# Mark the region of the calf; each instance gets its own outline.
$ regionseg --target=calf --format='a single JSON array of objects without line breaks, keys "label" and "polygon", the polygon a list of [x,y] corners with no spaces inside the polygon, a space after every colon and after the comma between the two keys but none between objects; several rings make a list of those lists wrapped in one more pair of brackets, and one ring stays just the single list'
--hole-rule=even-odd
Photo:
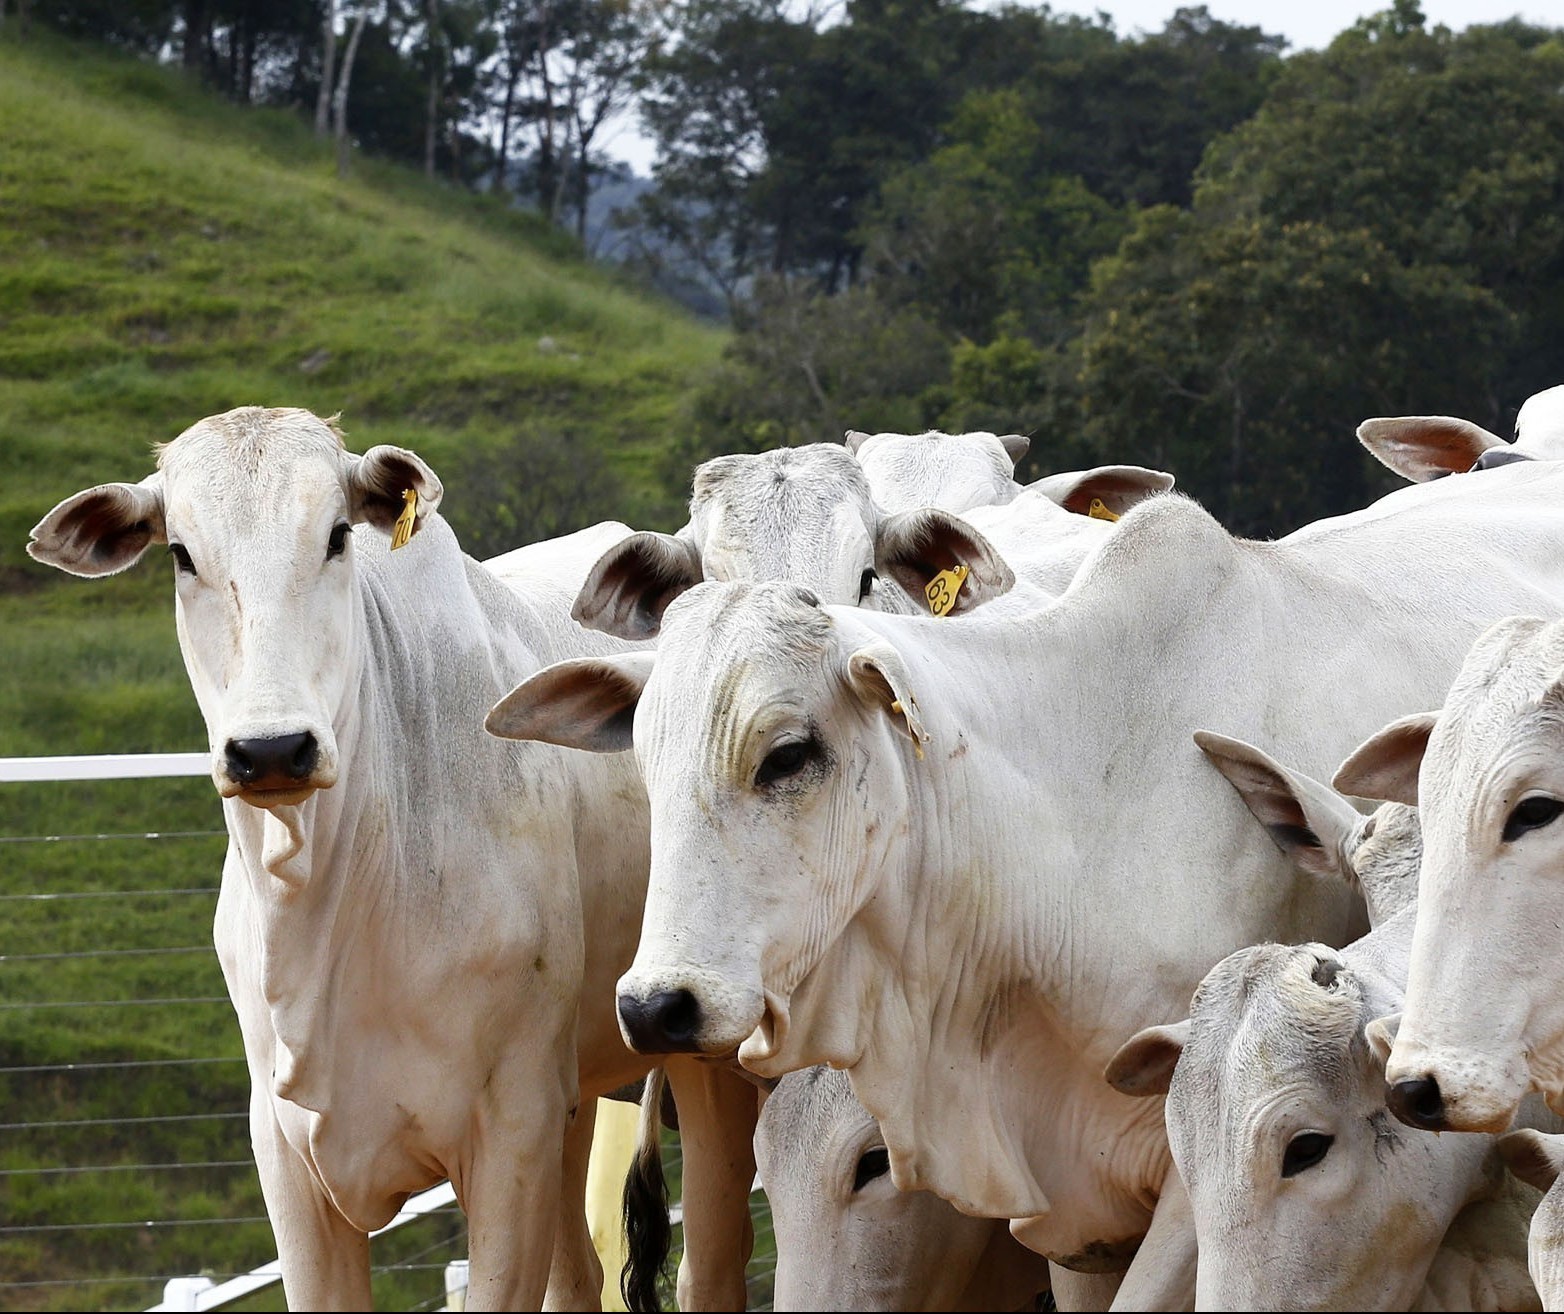
[{"label": "calf", "polygon": [[1434,1137],[1401,1130],[1385,1107],[1384,1056],[1370,1043],[1368,1024],[1400,1007],[1414,917],[1416,869],[1421,848],[1415,810],[1392,802],[1365,818],[1334,792],[1242,742],[1202,733],[1196,739],[1284,852],[1305,872],[1362,886],[1376,929],[1338,952],[1323,945],[1258,945],[1230,954],[1197,987],[1188,1021],[1144,1030],[1121,1049],[1107,1069],[1108,1080],[1126,1095],[1168,1095],[1165,1112],[1172,1155],[1191,1202],[1199,1253],[1196,1309],[1535,1309],[1523,1256],[1532,1195],[1503,1178],[1492,1137]]},{"label": "calf", "polygon": [[927,1191],[898,1191],[890,1181],[888,1153],[878,1126],[853,1094],[846,1074],[824,1066],[785,1075],[766,1099],[756,1131],[756,1162],[771,1208],[777,1246],[774,1307],[780,1310],[1018,1310],[1035,1308],[1038,1294],[1049,1290],[1048,1263],[1011,1237],[1006,1220],[969,1217]]}]

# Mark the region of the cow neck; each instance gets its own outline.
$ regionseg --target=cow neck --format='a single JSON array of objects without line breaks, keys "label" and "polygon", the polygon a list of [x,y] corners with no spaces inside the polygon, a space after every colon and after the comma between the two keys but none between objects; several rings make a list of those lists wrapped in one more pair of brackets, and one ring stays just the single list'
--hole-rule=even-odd
[{"label": "cow neck", "polygon": [[443,839],[427,821],[447,814],[452,783],[433,754],[432,737],[461,715],[480,728],[481,710],[455,708],[431,657],[458,627],[441,623],[485,612],[467,582],[464,559],[447,527],[431,515],[409,549],[390,556],[377,544],[362,554],[356,575],[345,697],[332,718],[344,775],[335,788],[315,792],[303,804],[266,813],[230,799],[225,805],[231,834],[240,852],[260,930],[260,982],[277,1041],[274,1069],[275,1094],[321,1112],[330,1100],[336,1009],[358,978],[393,979],[401,972],[405,946],[426,893],[420,880],[437,860]]}]

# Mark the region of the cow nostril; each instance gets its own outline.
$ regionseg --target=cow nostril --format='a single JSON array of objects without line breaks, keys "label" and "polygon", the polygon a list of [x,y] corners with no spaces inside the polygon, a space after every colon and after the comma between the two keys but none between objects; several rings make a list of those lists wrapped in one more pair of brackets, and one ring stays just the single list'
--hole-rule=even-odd
[{"label": "cow nostril", "polygon": [[283,786],[286,782],[303,780],[313,772],[318,760],[318,742],[312,732],[257,739],[229,740],[225,746],[225,765],[230,778],[243,786],[262,781],[273,782],[272,787]]},{"label": "cow nostril", "polygon": [[257,771],[254,763],[239,741],[229,740],[225,747],[225,759],[227,772],[232,779],[239,783],[246,783],[255,778]]},{"label": "cow nostril", "polygon": [[300,742],[290,758],[291,774],[296,778],[304,778],[314,770],[318,756],[317,741],[312,733],[307,732],[297,737]]},{"label": "cow nostril", "polygon": [[644,1053],[693,1052],[699,1049],[696,1037],[701,1021],[701,1012],[698,1000],[689,990],[660,991],[643,1000],[629,994],[618,995],[618,1008],[621,1021],[634,1049]]},{"label": "cow nostril", "polygon": [[1397,1117],[1405,1123],[1425,1130],[1438,1131],[1446,1129],[1442,1095],[1437,1080],[1429,1076],[1400,1081],[1391,1086],[1387,1095],[1387,1102]]}]

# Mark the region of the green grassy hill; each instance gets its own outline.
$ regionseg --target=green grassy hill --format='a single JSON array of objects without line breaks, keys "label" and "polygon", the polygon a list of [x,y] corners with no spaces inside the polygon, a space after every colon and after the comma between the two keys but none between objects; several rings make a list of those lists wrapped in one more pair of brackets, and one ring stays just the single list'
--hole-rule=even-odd
[{"label": "green grassy hill", "polygon": [[[0,55],[0,755],[201,749],[205,735],[174,642],[169,564],[158,554],[120,578],[78,581],[31,563],[23,551],[29,527],[60,498],[96,483],[148,474],[151,447],[206,415],[243,404],[300,405],[340,417],[353,449],[390,441],[417,449],[447,482],[443,512],[480,555],[607,516],[669,529],[681,518],[680,411],[691,384],[717,358],[722,336],[583,260],[570,242],[506,207],[364,159],[340,182],[331,155],[291,113],[234,108],[189,85],[176,71],[6,28]],[[0,787],[0,1308],[138,1308],[157,1300],[162,1284],[121,1274],[239,1273],[275,1254],[266,1223],[215,1227],[200,1220],[263,1214],[248,1147],[239,1036],[209,944],[222,817],[209,783],[198,780]],[[380,1307],[426,1307],[439,1297],[441,1264],[464,1250],[460,1218],[445,1215],[374,1247]],[[281,1308],[277,1289],[237,1308]],[[164,831],[157,841],[111,837]]]}]

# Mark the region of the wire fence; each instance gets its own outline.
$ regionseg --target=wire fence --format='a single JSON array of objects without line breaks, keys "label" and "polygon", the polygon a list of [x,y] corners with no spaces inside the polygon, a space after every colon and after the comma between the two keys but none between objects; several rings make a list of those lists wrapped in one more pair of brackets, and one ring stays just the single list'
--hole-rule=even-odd
[{"label": "wire fence", "polygon": [[[237,1311],[285,1308],[275,1276],[275,1248],[250,1150],[247,1112],[249,1085],[238,1032],[210,939],[226,833],[208,780],[152,777],[133,762],[140,777],[51,784],[43,772],[0,774],[0,1117],[0,1309],[156,1309],[171,1281],[183,1294],[166,1308],[216,1308],[206,1301],[232,1290],[220,1307]],[[434,1309],[446,1304],[446,1265],[466,1257],[466,1220],[447,1202],[374,1239],[371,1288],[379,1308]],[[775,1261],[768,1209],[759,1191],[751,1198],[757,1245],[749,1271],[750,1309],[769,1309]],[[676,1139],[664,1150],[676,1193],[681,1164]],[[139,829],[142,818],[155,818],[168,829]],[[682,1245],[682,1227],[676,1223],[674,1265]]]}]

